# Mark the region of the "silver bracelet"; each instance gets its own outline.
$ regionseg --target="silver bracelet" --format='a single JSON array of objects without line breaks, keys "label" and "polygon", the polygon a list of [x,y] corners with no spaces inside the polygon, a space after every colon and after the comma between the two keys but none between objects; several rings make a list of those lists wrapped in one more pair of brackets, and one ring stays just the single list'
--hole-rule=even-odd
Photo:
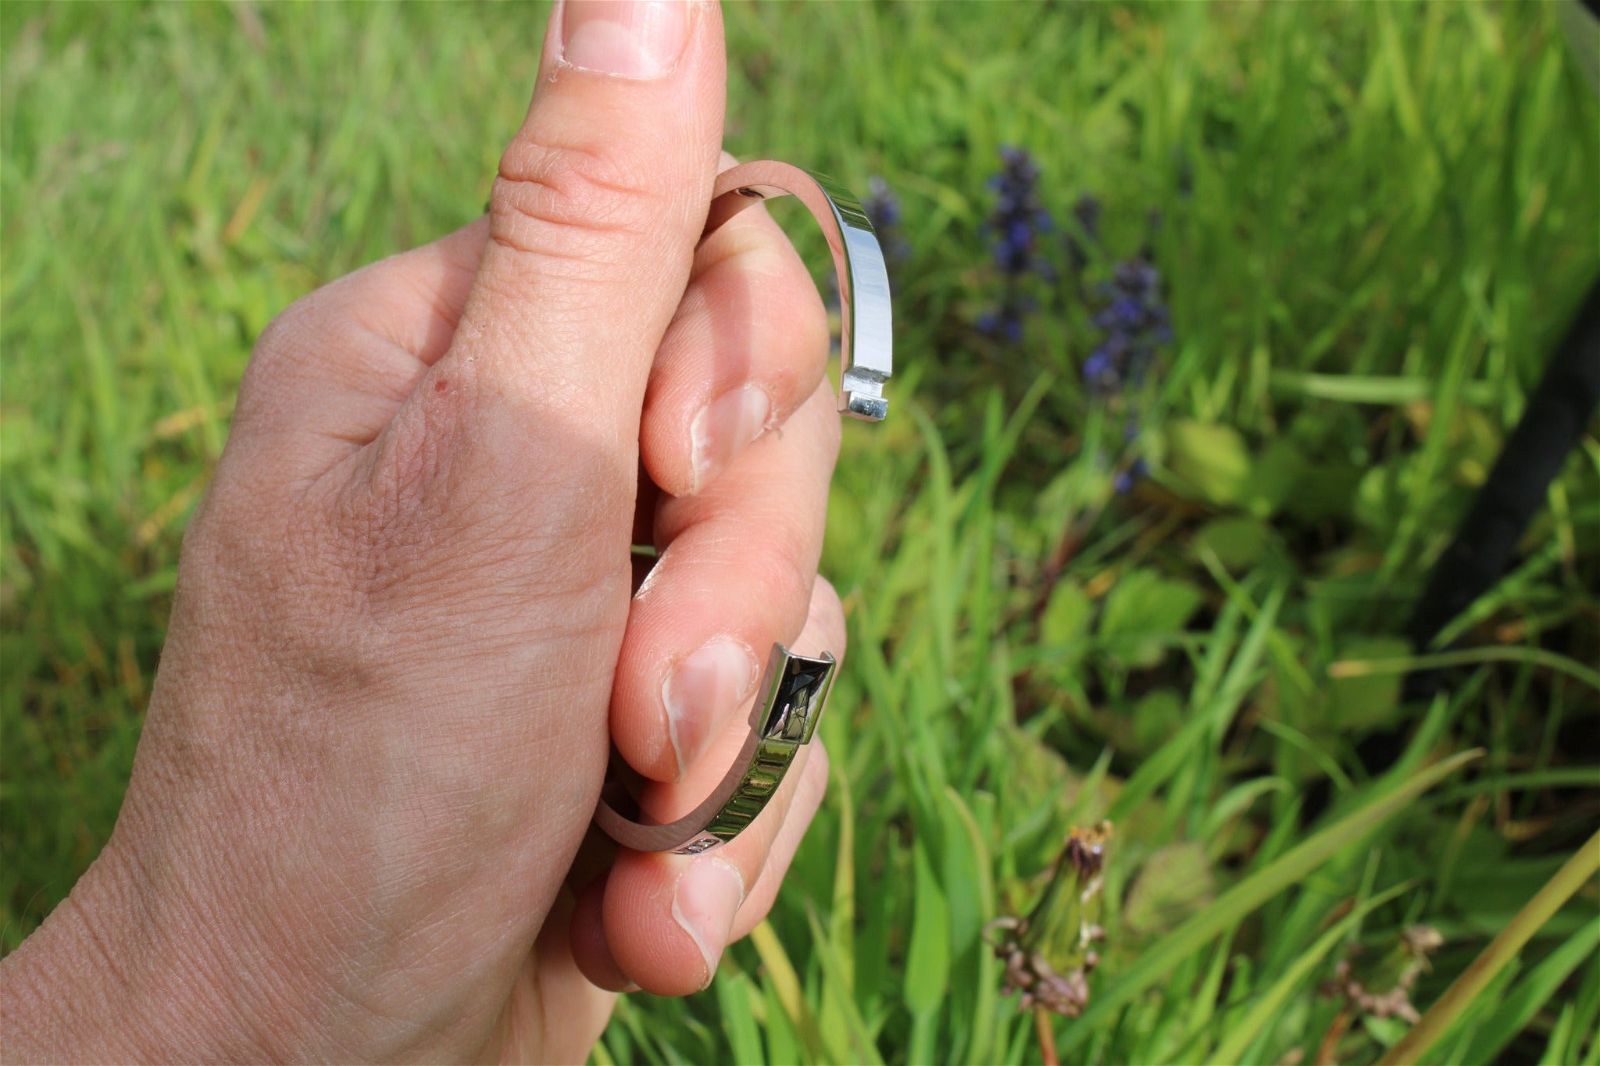
[{"label": "silver bracelet", "polygon": [[[831,687],[837,663],[833,654],[811,657],[794,654],[781,644],[774,644],[748,720],[749,732],[733,764],[713,792],[686,815],[665,824],[639,821],[637,795],[646,782],[616,754],[595,815],[595,823],[617,843],[635,850],[698,854],[734,839],[770,803],[802,746],[811,741]],[[883,387],[892,374],[892,319],[888,278],[882,251],[869,221],[859,202],[832,180],[777,160],[741,164],[718,176],[701,241],[747,206],[791,194],[804,204],[823,231],[832,255],[839,295],[841,322],[840,412],[859,419],[881,422],[888,412]]]}]

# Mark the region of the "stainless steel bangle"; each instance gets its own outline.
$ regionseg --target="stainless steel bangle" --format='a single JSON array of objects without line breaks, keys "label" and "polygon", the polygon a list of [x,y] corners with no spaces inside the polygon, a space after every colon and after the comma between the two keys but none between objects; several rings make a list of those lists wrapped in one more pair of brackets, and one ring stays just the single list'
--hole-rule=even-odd
[{"label": "stainless steel bangle", "polygon": [[822,230],[830,249],[837,278],[841,319],[840,411],[867,421],[882,421],[888,412],[883,387],[892,374],[892,318],[889,283],[883,254],[870,221],[858,201],[832,179],[783,162],[769,160],[741,164],[721,173],[715,185],[702,240],[746,207],[790,194],[803,203]]},{"label": "stainless steel bangle", "polygon": [[[699,854],[735,838],[769,803],[801,748],[812,738],[833,682],[836,660],[831,653],[815,657],[796,655],[781,644],[774,644],[748,720],[749,733],[726,775],[708,797],[687,814],[666,824],[640,820],[637,797],[646,782],[613,752],[611,772],[596,811],[595,823],[619,844],[635,850]],[[859,420],[882,421],[888,412],[883,389],[892,372],[892,327],[889,283],[883,255],[868,218],[857,201],[832,180],[775,160],[742,164],[722,173],[716,183],[702,240],[749,205],[792,194],[806,206],[825,234],[837,276],[841,321],[840,411]]]},{"label": "stainless steel bangle", "polygon": [[614,753],[611,775],[604,788],[594,821],[619,844],[639,851],[671,851],[692,856],[734,839],[770,802],[802,746],[811,741],[832,684],[836,663],[834,656],[811,657],[795,655],[780,644],[775,644],[748,721],[750,732],[724,779],[694,810],[667,824],[651,824],[636,820],[637,802],[633,794],[644,782]]}]

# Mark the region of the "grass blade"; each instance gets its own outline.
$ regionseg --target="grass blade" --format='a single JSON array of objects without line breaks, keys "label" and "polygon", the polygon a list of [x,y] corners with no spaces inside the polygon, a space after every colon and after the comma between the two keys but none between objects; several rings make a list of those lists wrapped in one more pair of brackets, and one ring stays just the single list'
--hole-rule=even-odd
[{"label": "grass blade", "polygon": [[904,992],[906,1004],[915,1013],[931,1012],[943,999],[947,992],[950,963],[949,932],[949,911],[945,896],[938,883],[925,849],[918,847],[915,851],[914,907],[906,969]]},{"label": "grass blade", "polygon": [[829,1057],[815,1017],[810,1009],[798,977],[776,933],[768,921],[763,921],[751,931],[750,940],[763,964],[769,981],[784,1012],[813,1060]]},{"label": "grass blade", "polygon": [[1415,671],[1477,665],[1491,662],[1522,663],[1543,667],[1568,676],[1600,692],[1600,672],[1570,658],[1540,647],[1477,647],[1448,652],[1370,660],[1343,660],[1330,664],[1328,672],[1329,678],[1344,679],[1389,674],[1407,674]]},{"label": "grass blade", "polygon": [[728,973],[713,983],[725,1034],[738,1061],[749,1066],[763,1066],[766,1059],[756,1020],[749,1006],[752,999],[753,985],[744,974]]}]

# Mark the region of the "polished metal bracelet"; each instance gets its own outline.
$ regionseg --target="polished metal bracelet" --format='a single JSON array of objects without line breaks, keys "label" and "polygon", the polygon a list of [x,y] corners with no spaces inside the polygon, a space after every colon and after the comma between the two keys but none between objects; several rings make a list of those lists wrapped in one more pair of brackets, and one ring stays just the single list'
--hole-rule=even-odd
[{"label": "polished metal bracelet", "polygon": [[[636,850],[699,854],[735,838],[769,804],[802,746],[811,741],[832,684],[837,663],[833,654],[811,657],[794,654],[781,644],[774,644],[748,720],[749,732],[729,770],[711,794],[686,815],[665,824],[640,820],[637,797],[645,782],[616,754],[594,818],[597,825],[618,843]],[[839,296],[841,327],[840,411],[859,420],[882,421],[888,412],[883,389],[892,372],[892,322],[889,285],[883,254],[871,225],[859,202],[832,180],[775,160],[741,164],[718,176],[701,241],[747,206],[791,194],[805,205],[822,230],[832,254]]]}]

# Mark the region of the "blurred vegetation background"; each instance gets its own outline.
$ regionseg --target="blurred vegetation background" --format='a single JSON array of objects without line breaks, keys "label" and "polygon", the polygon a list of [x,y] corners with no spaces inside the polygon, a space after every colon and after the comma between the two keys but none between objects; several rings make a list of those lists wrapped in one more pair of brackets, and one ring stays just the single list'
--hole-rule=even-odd
[{"label": "blurred vegetation background", "polygon": [[[1425,1019],[1425,1061],[1600,1062],[1600,895],[1585,869],[1600,808],[1600,443],[1591,427],[1527,533],[1514,569],[1418,660],[1401,632],[1412,602],[1600,264],[1600,112],[1548,4],[729,4],[729,150],[794,160],[871,190],[895,252],[898,417],[847,432],[824,563],[850,609],[851,655],[824,728],[836,778],[769,925],[731,952],[712,990],[684,1002],[626,997],[597,1061],[1373,1061],[1395,1046],[1484,949],[1488,985]],[[546,9],[512,4],[33,4],[0,5],[0,504],[0,829],[3,948],[13,948],[66,893],[112,828],[161,645],[182,530],[226,439],[230,407],[253,337],[294,297],[363,263],[462,225],[482,209],[500,147],[525,109]],[[991,945],[1010,934],[1025,960],[1087,977],[1069,1018],[1022,1008]],[[1052,901],[1028,922],[985,928],[1038,900],[1069,828],[1114,822],[1098,881],[1069,861]],[[1092,894],[1103,938],[1086,939],[1073,900]],[[1439,666],[1426,690],[1401,684],[1415,665]]]}]

